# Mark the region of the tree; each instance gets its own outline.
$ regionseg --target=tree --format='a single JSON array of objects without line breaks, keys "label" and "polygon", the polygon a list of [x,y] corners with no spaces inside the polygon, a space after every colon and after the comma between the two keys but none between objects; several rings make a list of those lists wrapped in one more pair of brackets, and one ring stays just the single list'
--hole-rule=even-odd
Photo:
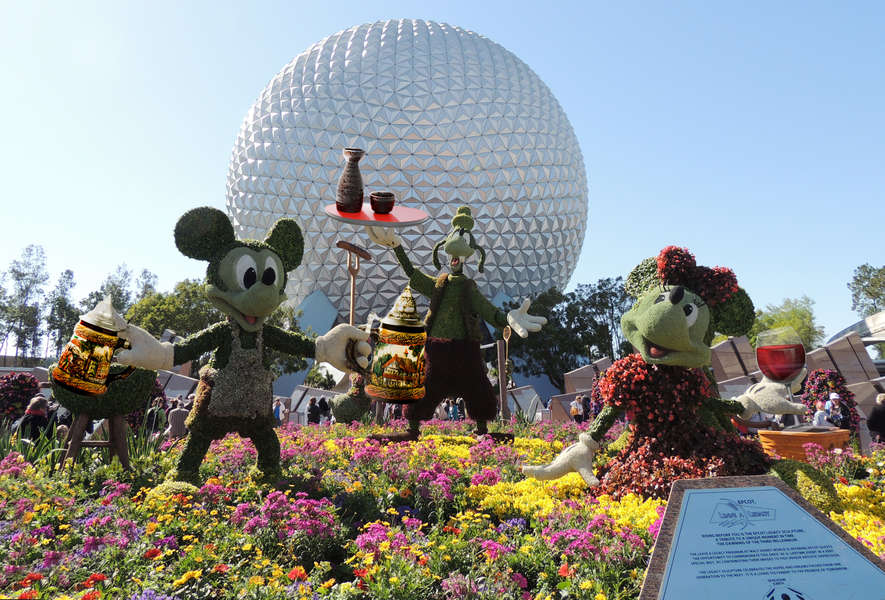
[{"label": "tree", "polygon": [[168,328],[183,337],[199,332],[210,325],[223,319],[223,314],[211,304],[206,294],[206,284],[198,280],[184,280],[176,284],[172,292],[167,293],[155,292],[147,294],[130,307],[126,314],[127,319],[158,337]]},{"label": "tree", "polygon": [[852,279],[848,284],[852,299],[852,310],[856,311],[863,317],[867,317],[885,309],[885,265],[875,268],[866,263],[855,269]]},{"label": "tree", "polygon": [[105,296],[110,296],[114,308],[121,314],[126,314],[132,304],[132,294],[131,290],[132,280],[132,273],[125,264],[119,264],[114,272],[108,275],[102,283],[99,289],[92,292],[81,302],[81,310],[87,312],[96,306]]},{"label": "tree", "polygon": [[156,293],[158,280],[157,276],[148,269],[143,269],[135,281],[135,302],[137,302],[149,295]]},{"label": "tree", "polygon": [[72,301],[70,293],[74,286],[73,271],[65,270],[60,275],[57,283],[47,300],[48,314],[46,323],[51,344],[54,351],[54,356],[59,356],[79,319],[79,311]]},{"label": "tree", "polygon": [[591,348],[587,358],[593,360],[607,356],[613,359],[626,355],[632,351],[621,330],[620,323],[621,318],[631,307],[632,299],[626,291],[621,277],[599,279],[596,284],[579,284],[575,291],[568,295],[570,322],[574,328],[580,327],[589,332],[588,344]]},{"label": "tree", "polygon": [[764,310],[757,310],[755,322],[748,335],[750,343],[755,347],[757,335],[766,330],[780,327],[791,326],[797,333],[807,351],[819,346],[823,338],[824,330],[816,323],[813,309],[814,301],[803,295],[800,299],[786,299],[779,305],[767,305]]},{"label": "tree", "polygon": [[[626,292],[621,278],[599,280],[596,284],[581,284],[572,292],[564,295],[553,288],[535,297],[529,312],[549,319],[540,331],[524,339],[517,336],[511,337],[510,350],[516,371],[530,375],[545,375],[554,386],[564,390],[564,374],[597,359],[607,356],[615,359],[629,352],[629,345],[624,339],[620,330],[620,317],[629,309],[631,301]],[[513,308],[518,305],[514,303],[507,308]]]},{"label": "tree", "polygon": [[9,301],[9,318],[11,323],[10,332],[16,339],[16,357],[36,354],[35,350],[39,348],[42,331],[42,317],[43,309],[42,302],[44,293],[43,288],[49,278],[46,268],[46,260],[43,248],[38,245],[29,245],[23,251],[21,259],[12,261],[7,273],[11,281],[11,293]]},{"label": "tree", "polygon": [[315,363],[308,372],[304,381],[304,385],[315,388],[327,390],[330,390],[334,387],[335,383],[334,377],[329,373],[318,368],[318,363]]}]

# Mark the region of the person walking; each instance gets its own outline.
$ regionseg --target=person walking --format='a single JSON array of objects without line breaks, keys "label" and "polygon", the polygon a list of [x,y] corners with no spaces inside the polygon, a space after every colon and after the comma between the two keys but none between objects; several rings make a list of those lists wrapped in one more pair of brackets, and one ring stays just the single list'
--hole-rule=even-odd
[{"label": "person walking", "polygon": [[319,424],[321,416],[321,410],[317,403],[317,397],[311,397],[309,401],[307,412],[307,420],[308,424]]},{"label": "person walking", "polygon": [[185,422],[189,414],[189,410],[181,405],[178,401],[174,401],[174,407],[167,416],[168,426],[164,433],[165,436],[168,440],[173,441],[185,437],[188,432]]},{"label": "person walking", "polygon": [[279,398],[275,398],[273,405],[273,413],[277,428],[282,424],[282,404]]},{"label": "person walking", "polygon": [[331,411],[330,406],[328,402],[324,396],[318,399],[317,405],[320,410],[320,423],[328,423],[331,419]]},{"label": "person walking", "polygon": [[48,400],[42,395],[36,395],[30,401],[24,416],[15,423],[13,429],[19,432],[19,438],[33,440],[40,436],[43,431],[49,426],[48,409]]},{"label": "person walking", "polygon": [[574,397],[569,406],[569,412],[574,422],[581,423],[583,419],[583,407],[579,397]]},{"label": "person walking", "polygon": [[885,393],[881,393],[877,395],[875,406],[874,405],[867,420],[867,425],[874,441],[881,442],[885,442]]}]

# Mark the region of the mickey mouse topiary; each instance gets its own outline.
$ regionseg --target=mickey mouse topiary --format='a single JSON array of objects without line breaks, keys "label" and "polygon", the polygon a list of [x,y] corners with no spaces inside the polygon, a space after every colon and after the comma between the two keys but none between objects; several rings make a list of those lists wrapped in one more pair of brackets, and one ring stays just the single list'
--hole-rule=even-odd
[{"label": "mickey mouse topiary", "polygon": [[207,294],[210,301],[228,317],[178,343],[159,342],[144,330],[131,325],[119,334],[130,341],[132,348],[118,352],[117,358],[121,363],[150,368],[170,368],[212,351],[210,363],[201,370],[194,405],[187,419],[189,435],[175,471],[169,474],[169,479],[196,485],[199,481],[199,468],[211,442],[233,431],[250,438],[258,451],[257,464],[261,480],[274,483],[281,477],[279,441],[274,430],[275,421],[272,410],[272,378],[268,348],[331,363],[341,370],[367,366],[369,349],[366,333],[347,325],[339,325],[313,342],[300,332],[287,331],[266,323],[267,318],[286,299],[285,288],[288,272],[299,266],[303,252],[303,238],[296,222],[290,219],[278,220],[263,241],[236,239],[232,225],[224,213],[211,207],[202,207],[186,212],[175,226],[175,244],[185,256],[207,261]]}]

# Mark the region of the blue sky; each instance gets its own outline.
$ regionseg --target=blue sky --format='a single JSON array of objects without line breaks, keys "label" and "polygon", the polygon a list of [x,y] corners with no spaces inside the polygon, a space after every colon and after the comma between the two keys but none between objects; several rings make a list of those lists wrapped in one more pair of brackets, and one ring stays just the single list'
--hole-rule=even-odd
[{"label": "blue sky", "polygon": [[476,2],[422,3],[373,1],[247,3],[197,2],[8,2],[0,4],[0,112],[3,116],[0,173],[2,177],[0,269],[5,269],[28,243],[44,246],[53,282],[62,269],[71,268],[79,284],[74,296],[86,296],[118,263],[154,270],[164,291],[185,277],[203,277],[204,265],[179,255],[170,236],[177,218],[189,208],[206,204],[224,208],[225,181],[231,149],[245,113],[269,80],[292,59],[322,37],[363,22],[402,17],[443,21],[482,33],[519,56],[545,81],[562,105],[578,136],[590,182],[588,232],[570,286],[626,273],[640,260],[673,243],[690,248],[700,264],[730,266],[759,307],[806,295],[813,299],[818,320],[830,334],[856,321],[846,286],[856,265],[885,263],[881,233],[885,217],[885,3],[763,2],[727,3]]}]

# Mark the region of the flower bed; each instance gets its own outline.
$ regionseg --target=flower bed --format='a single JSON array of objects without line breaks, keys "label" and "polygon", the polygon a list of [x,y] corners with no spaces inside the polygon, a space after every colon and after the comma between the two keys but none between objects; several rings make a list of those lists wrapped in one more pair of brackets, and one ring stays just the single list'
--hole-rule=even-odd
[{"label": "flower bed", "polygon": [[[146,497],[146,493],[174,463],[178,448],[167,449],[159,456],[136,458],[132,474],[89,460],[68,477],[50,477],[45,468],[28,464],[14,453],[0,461],[0,597],[93,599],[236,598],[377,598],[381,599],[508,598],[527,600],[562,598],[615,599],[637,597],[665,503],[628,494],[619,500],[592,494],[577,474],[547,483],[523,478],[517,464],[551,460],[579,431],[574,424],[517,428],[513,446],[471,437],[469,424],[430,422],[419,442],[384,445],[365,439],[374,427],[307,427],[280,430],[285,485],[276,490],[258,487],[247,476],[256,454],[251,444],[233,435],[213,444],[201,471],[206,482],[195,496]],[[885,557],[885,493],[881,475],[885,451],[863,463],[870,475],[865,481],[846,478],[846,471],[833,472],[845,510],[830,516],[879,555]]]}]

